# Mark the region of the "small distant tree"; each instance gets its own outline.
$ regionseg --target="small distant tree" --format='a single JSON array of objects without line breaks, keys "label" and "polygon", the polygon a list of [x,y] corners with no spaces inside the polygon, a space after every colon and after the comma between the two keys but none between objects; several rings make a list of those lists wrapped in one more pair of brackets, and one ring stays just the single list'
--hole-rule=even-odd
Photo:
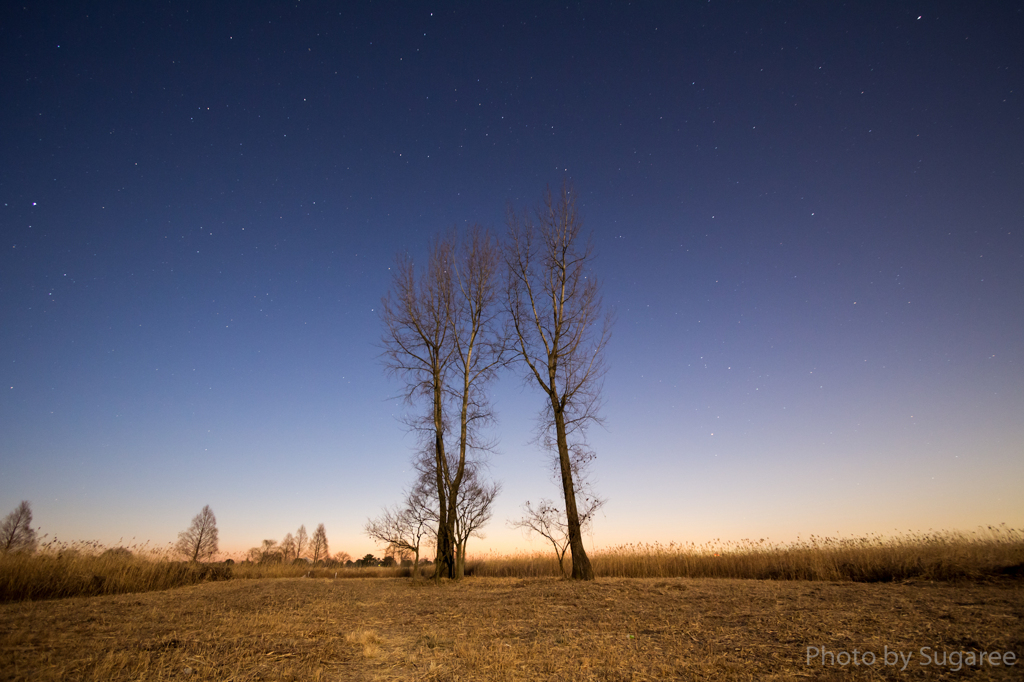
[{"label": "small distant tree", "polygon": [[176,551],[190,561],[195,562],[211,558],[218,552],[218,533],[215,516],[209,505],[206,505],[199,514],[194,517],[189,528],[179,533]]},{"label": "small distant tree", "polygon": [[37,543],[35,530],[31,528],[32,514],[29,501],[22,501],[16,509],[6,516],[0,526],[0,554],[5,554],[13,552],[33,552]]},{"label": "small distant tree", "polygon": [[287,563],[297,558],[296,549],[296,541],[292,534],[288,533],[281,542],[279,546],[281,552],[283,556],[283,560]]},{"label": "small distant tree", "polygon": [[318,562],[329,559],[328,542],[324,524],[320,522],[314,533],[311,543],[312,561],[314,565]]},{"label": "small distant tree", "polygon": [[351,556],[350,554],[344,551],[340,551],[334,555],[334,560],[347,565],[352,563]]},{"label": "small distant tree", "polygon": [[371,567],[378,566],[380,562],[374,555],[369,553],[361,559],[356,562],[356,565],[362,567]]},{"label": "small distant tree", "polygon": [[309,541],[306,529],[304,525],[301,525],[298,530],[295,537],[295,558],[298,559],[302,558],[304,552],[307,546]]},{"label": "small distant tree", "polygon": [[283,559],[283,555],[277,546],[277,541],[272,539],[267,539],[262,542],[261,547],[254,547],[248,551],[247,559],[255,563],[280,563]]}]

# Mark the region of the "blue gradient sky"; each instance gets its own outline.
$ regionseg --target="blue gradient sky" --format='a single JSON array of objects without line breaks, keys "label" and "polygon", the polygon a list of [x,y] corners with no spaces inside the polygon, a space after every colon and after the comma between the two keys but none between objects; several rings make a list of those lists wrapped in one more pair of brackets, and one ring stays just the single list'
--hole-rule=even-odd
[{"label": "blue gradient sky", "polygon": [[[609,501],[593,532],[593,545],[843,534],[1024,524],[1024,52],[1024,12],[1016,3],[870,3],[854,6],[728,2],[656,4],[590,3],[385,4],[354,9],[305,0],[296,3],[48,4],[0,9],[0,381],[0,513],[28,498],[42,532],[63,539],[171,542],[205,503],[218,515],[222,550],[240,550],[323,521],[333,551],[378,551],[360,532],[367,517],[401,498],[414,442],[397,420],[405,411],[378,361],[379,307],[397,251],[423,256],[432,233],[475,221],[503,232],[505,206],[534,206],[547,185],[573,179],[596,246],[606,302],[617,314],[605,387],[607,428],[592,433],[597,488]],[[470,552],[545,549],[505,526],[525,500],[556,496],[544,454],[529,443],[541,396],[511,372],[494,389],[500,444],[489,473],[505,485],[492,521]]]}]

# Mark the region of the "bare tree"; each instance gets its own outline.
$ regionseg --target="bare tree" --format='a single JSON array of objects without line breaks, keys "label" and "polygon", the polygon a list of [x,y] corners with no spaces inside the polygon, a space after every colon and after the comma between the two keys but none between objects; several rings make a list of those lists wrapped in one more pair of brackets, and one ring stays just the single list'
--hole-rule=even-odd
[{"label": "bare tree", "polygon": [[407,493],[405,505],[401,508],[385,508],[381,516],[367,522],[364,531],[371,538],[385,544],[385,554],[407,551],[413,555],[413,578],[417,577],[420,551],[424,538],[431,534],[431,521],[436,518],[436,511],[431,508],[430,489],[424,486],[417,486]]},{"label": "bare tree", "polygon": [[[466,550],[469,536],[484,537],[480,530],[492,517],[491,505],[503,486],[498,482],[488,482],[481,477],[482,462],[467,457],[464,469],[464,478],[457,498],[454,498],[456,569],[456,578],[464,577]],[[431,455],[424,450],[412,463],[419,473],[409,499],[419,501],[417,506],[435,525],[437,521],[436,500],[430,500],[431,481],[434,475]],[[455,469],[454,465],[449,463],[450,469]]]},{"label": "bare tree", "polygon": [[296,542],[294,537],[291,533],[287,533],[280,543],[279,548],[283,556],[283,560],[287,563],[293,561],[296,557]]},{"label": "bare tree", "polygon": [[308,543],[308,536],[304,524],[299,527],[295,537],[295,547],[296,545],[295,553],[297,559],[302,557]]},{"label": "bare tree", "polygon": [[[526,533],[536,533],[552,544],[563,577],[567,577],[564,566],[564,556],[569,546],[569,534],[564,511],[556,506],[551,500],[542,499],[535,508],[528,500],[523,506],[524,517],[509,523],[510,527],[522,529]],[[604,500],[585,493],[581,495],[583,502],[579,509],[581,530],[585,531],[590,524],[596,511],[604,504]]]},{"label": "bare tree", "polygon": [[[406,383],[405,398],[410,403],[423,399],[429,408],[426,417],[408,422],[431,446],[433,486],[438,503],[436,539],[437,559],[434,577],[457,578],[456,517],[455,506],[464,477],[468,453],[487,449],[492,445],[480,439],[480,428],[494,419],[483,387],[493,380],[505,354],[506,336],[498,305],[498,266],[501,254],[493,237],[477,226],[462,240],[453,232],[434,240],[425,271],[418,277],[412,260],[407,255],[397,258],[392,291],[382,302],[384,362],[388,372]],[[448,452],[447,443],[454,439],[455,453]]]},{"label": "bare tree", "polygon": [[177,543],[175,547],[177,552],[186,557],[189,561],[196,562],[213,557],[218,551],[218,531],[216,525],[216,519],[209,505],[205,505],[199,514],[194,517],[189,528],[179,534]]},{"label": "bare tree", "polygon": [[324,524],[320,522],[315,531],[311,543],[312,561],[314,565],[319,561],[325,560],[329,557],[328,542],[325,529]]},{"label": "bare tree", "polygon": [[272,539],[267,539],[262,542],[261,546],[250,549],[247,555],[248,560],[254,563],[280,563],[285,558],[278,547],[277,541]]},{"label": "bare tree", "polygon": [[536,211],[535,220],[527,214],[508,213],[508,242],[504,253],[508,271],[507,306],[514,333],[515,351],[529,383],[536,383],[545,394],[545,406],[541,412],[541,442],[556,454],[565,506],[573,579],[592,580],[595,575],[582,543],[580,515],[577,506],[574,473],[580,472],[595,455],[586,445],[587,426],[601,421],[598,414],[604,365],[603,353],[610,335],[611,317],[603,314],[599,286],[589,270],[594,256],[592,242],[582,235],[582,221],[577,209],[575,191],[566,183],[557,197],[548,190],[542,207]]},{"label": "bare tree", "polygon": [[0,526],[0,554],[4,554],[16,552],[34,552],[37,543],[36,532],[31,526],[32,518],[30,503],[26,501],[22,501],[17,508],[5,517]]},{"label": "bare tree", "polygon": [[492,504],[502,488],[500,482],[488,482],[480,479],[478,466],[468,466],[466,479],[455,506],[456,518],[457,576],[462,577],[465,571],[466,551],[469,537],[474,536],[484,538],[481,529],[492,517]]},{"label": "bare tree", "polygon": [[334,555],[334,561],[343,564],[351,561],[351,555],[344,551],[340,551]]}]

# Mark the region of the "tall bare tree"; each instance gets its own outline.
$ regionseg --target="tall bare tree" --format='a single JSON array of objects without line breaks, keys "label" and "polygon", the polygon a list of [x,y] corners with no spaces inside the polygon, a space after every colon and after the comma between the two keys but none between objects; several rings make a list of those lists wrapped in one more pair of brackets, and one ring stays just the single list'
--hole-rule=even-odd
[{"label": "tall bare tree", "polygon": [[297,559],[302,557],[305,550],[308,544],[308,535],[304,524],[299,527],[295,537],[295,554]]},{"label": "tall bare tree", "polygon": [[431,447],[433,485],[438,500],[435,577],[457,578],[456,505],[465,474],[466,458],[472,451],[485,450],[491,445],[481,439],[480,429],[494,419],[484,389],[503,362],[506,345],[506,330],[502,323],[499,305],[499,277],[500,251],[495,240],[483,229],[475,226],[461,239],[454,231],[434,239],[425,271],[419,274],[409,256],[398,256],[391,292],[382,302],[384,362],[388,372],[404,381],[406,402],[424,401],[428,414],[408,422]]},{"label": "tall bare tree", "polygon": [[328,543],[324,524],[320,523],[315,530],[312,539],[311,544],[312,562],[314,565],[319,561],[326,560],[329,556]]},{"label": "tall bare tree", "polygon": [[602,421],[598,414],[604,366],[603,354],[610,335],[611,316],[603,314],[599,286],[590,269],[594,254],[592,241],[583,235],[583,224],[577,208],[575,191],[567,182],[556,197],[548,189],[543,204],[533,216],[508,211],[508,241],[504,252],[508,271],[506,305],[514,331],[514,348],[529,383],[535,383],[545,395],[545,406],[542,410],[540,441],[555,454],[564,498],[573,579],[592,580],[595,574],[583,546],[574,479],[594,456],[586,441],[587,426]]},{"label": "tall bare tree", "polygon": [[196,562],[213,557],[218,551],[218,531],[216,525],[216,519],[209,505],[205,505],[199,514],[194,517],[188,529],[179,533],[179,538],[175,547],[177,552],[192,562]]},{"label": "tall bare tree", "polygon": [[6,516],[0,525],[0,554],[4,554],[16,552],[33,552],[37,542],[35,530],[31,527],[32,517],[31,507],[29,501],[23,501],[11,513]]}]

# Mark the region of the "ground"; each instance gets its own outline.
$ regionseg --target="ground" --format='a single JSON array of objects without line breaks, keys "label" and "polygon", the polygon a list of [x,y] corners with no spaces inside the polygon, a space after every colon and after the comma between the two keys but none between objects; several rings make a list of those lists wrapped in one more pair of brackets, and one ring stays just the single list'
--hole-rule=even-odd
[{"label": "ground", "polygon": [[[221,581],[159,592],[0,605],[0,680],[641,680],[664,679],[735,680],[846,679],[873,680],[961,679],[1024,680],[1024,660],[1011,667],[991,665],[1009,651],[1024,659],[1024,582],[1016,580],[958,584],[930,583],[875,584],[711,579],[602,579],[586,584],[550,579],[470,578],[454,584],[404,579],[294,579]],[[956,665],[986,652],[984,664]],[[865,665],[865,651],[875,656],[873,665]]]}]

